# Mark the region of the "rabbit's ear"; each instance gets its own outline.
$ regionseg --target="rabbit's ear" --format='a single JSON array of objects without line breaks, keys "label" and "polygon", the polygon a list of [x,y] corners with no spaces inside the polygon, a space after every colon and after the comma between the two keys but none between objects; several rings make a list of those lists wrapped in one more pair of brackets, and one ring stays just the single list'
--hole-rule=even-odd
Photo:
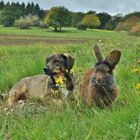
[{"label": "rabbit's ear", "polygon": [[116,63],[117,65],[119,61],[121,56],[121,52],[118,50],[114,50],[108,54],[105,59],[105,61],[109,63],[110,65],[115,67]]},{"label": "rabbit's ear", "polygon": [[103,61],[103,59],[100,48],[96,45],[94,47],[94,51],[97,61],[99,62]]}]

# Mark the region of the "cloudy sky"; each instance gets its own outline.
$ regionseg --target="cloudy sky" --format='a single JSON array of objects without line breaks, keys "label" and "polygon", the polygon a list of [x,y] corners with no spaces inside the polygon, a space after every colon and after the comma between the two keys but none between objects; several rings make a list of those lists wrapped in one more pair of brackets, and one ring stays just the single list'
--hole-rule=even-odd
[{"label": "cloudy sky", "polygon": [[92,10],[98,12],[107,12],[113,15],[114,15],[118,13],[126,14],[132,12],[136,11],[140,11],[140,0],[2,0],[5,2],[9,1],[12,2],[12,1],[17,2],[25,2],[25,3],[33,1],[34,3],[38,3],[39,4],[41,8],[45,9],[49,9],[54,6],[64,6],[70,10],[73,11],[79,11],[88,12],[86,11]]}]

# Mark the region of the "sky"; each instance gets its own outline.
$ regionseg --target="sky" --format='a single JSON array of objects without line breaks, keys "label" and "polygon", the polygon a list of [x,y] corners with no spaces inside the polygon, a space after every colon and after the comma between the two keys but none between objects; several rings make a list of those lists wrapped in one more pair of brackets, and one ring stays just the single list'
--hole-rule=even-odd
[{"label": "sky", "polygon": [[64,6],[70,10],[76,12],[80,11],[82,12],[86,12],[90,10],[95,11],[98,13],[101,12],[106,12],[112,14],[110,15],[114,15],[118,13],[122,13],[124,15],[128,13],[130,13],[136,11],[140,11],[140,0],[2,0],[5,2],[9,1],[10,2],[14,1],[15,2],[23,2],[27,3],[33,1],[34,3],[38,3],[42,9],[43,8],[45,10],[49,10],[51,7],[56,6]]}]

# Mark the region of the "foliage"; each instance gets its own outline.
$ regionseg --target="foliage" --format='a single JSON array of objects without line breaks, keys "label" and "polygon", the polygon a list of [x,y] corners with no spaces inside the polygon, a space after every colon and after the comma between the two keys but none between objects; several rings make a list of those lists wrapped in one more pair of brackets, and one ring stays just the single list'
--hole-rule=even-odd
[{"label": "foliage", "polygon": [[101,29],[104,29],[107,22],[111,19],[111,15],[110,15],[107,13],[98,13],[97,15],[100,20],[101,23],[99,27],[97,28]]},{"label": "foliage", "polygon": [[117,24],[123,20],[123,16],[120,14],[118,14],[116,15],[109,20],[108,21],[105,26],[105,29],[110,30],[114,30],[116,28]]},{"label": "foliage", "polygon": [[16,20],[15,21],[15,26],[20,28],[23,29],[27,29],[32,26],[32,19],[31,21],[30,17],[26,16],[28,17],[20,17],[20,19]]},{"label": "foliage", "polygon": [[96,11],[93,11],[91,10],[86,13],[87,15],[90,14],[96,14]]},{"label": "foliage", "polygon": [[25,16],[30,14],[31,15],[37,15],[39,18],[44,19],[45,15],[45,11],[40,8],[38,4],[34,4],[33,2],[31,3],[29,2],[26,6],[25,3],[21,2],[23,3],[15,2],[10,2],[12,3],[7,2],[6,5],[2,0],[0,3],[0,10],[4,11],[3,12],[2,17],[1,17],[3,22],[2,22],[4,26],[12,26],[15,20],[19,18],[21,16]]},{"label": "foliage", "polygon": [[134,13],[130,13],[126,15],[125,14],[124,21],[131,17],[135,16],[136,17],[140,18],[140,12],[132,12]]},{"label": "foliage", "polygon": [[46,17],[45,18],[45,22],[48,26],[52,26],[56,32],[57,30],[58,32],[58,27],[60,32],[61,32],[61,28],[66,26],[70,25],[71,21],[71,16],[69,10],[64,7],[54,7],[50,9]]},{"label": "foliage", "polygon": [[5,3],[2,1],[0,1],[0,10],[3,10],[4,6],[5,8]]},{"label": "foliage", "polygon": [[132,27],[129,33],[129,34],[137,36],[140,36],[140,23]]},{"label": "foliage", "polygon": [[85,15],[85,14],[81,12],[76,12],[78,13],[72,13],[71,26],[73,27],[77,27],[79,25],[77,24],[81,24],[80,23]]},{"label": "foliage", "polygon": [[100,25],[100,21],[98,17],[94,14],[89,14],[85,16],[82,20],[81,24],[86,25],[84,26],[88,26],[86,27],[92,29],[94,28],[98,28]]},{"label": "foliage", "polygon": [[38,16],[36,15],[33,16],[29,15],[28,14],[29,17],[32,21],[32,26],[38,27],[40,23],[40,20]]},{"label": "foliage", "polygon": [[117,27],[116,25],[116,30],[119,31],[125,31],[129,32],[132,28],[133,27],[137,24],[140,20],[139,18],[135,16],[132,16],[130,17],[126,20],[122,22],[118,23]]},{"label": "foliage", "polygon": [[119,22],[116,27],[116,31],[129,31],[130,29],[130,27],[125,25],[127,24],[124,22]]},{"label": "foliage", "polygon": [[21,18],[15,21],[15,26],[20,28],[23,29],[27,29],[32,26],[39,26],[40,22],[39,17],[37,16],[33,16],[29,15],[24,17],[19,17]]},{"label": "foliage", "polygon": [[77,24],[77,29],[82,30],[86,30],[87,28],[87,26],[81,23]]},{"label": "foliage", "polygon": [[128,18],[125,22],[126,26],[130,27],[129,28],[129,30],[138,23],[136,22],[139,22],[140,20],[140,18],[139,18],[135,16],[132,16]]},{"label": "foliage", "polygon": [[41,45],[41,43],[36,45],[26,47],[26,42],[24,47],[20,47],[20,45],[10,47],[6,46],[0,47],[0,85],[1,92],[4,93],[12,87],[14,83],[24,77],[43,73],[42,68],[44,67],[46,55],[47,56],[54,53],[63,53],[63,52],[72,54],[75,58],[74,72],[79,74],[79,78],[81,78],[85,70],[92,67],[96,62],[92,49],[97,40],[100,39],[102,52],[104,57],[111,50],[118,48],[122,53],[121,61],[119,63],[116,67],[114,73],[119,89],[119,94],[118,98],[111,109],[99,109],[95,107],[88,108],[83,104],[77,104],[72,102],[61,108],[55,109],[54,104],[50,107],[41,105],[41,103],[32,101],[28,101],[22,109],[19,105],[13,109],[8,108],[1,104],[0,111],[0,130],[1,128],[0,139],[3,140],[5,138],[16,140],[43,140],[48,139],[77,140],[85,139],[86,140],[101,140],[105,139],[112,140],[139,140],[140,136],[139,127],[140,122],[139,118],[140,112],[139,113],[140,105],[140,95],[136,93],[134,86],[139,83],[139,74],[131,73],[131,69],[136,66],[136,53],[138,53],[138,59],[139,57],[139,46],[140,42],[139,38],[130,36],[121,32],[114,32],[93,30],[94,32],[88,30],[86,31],[82,31],[69,28],[66,30],[70,32],[61,33],[49,32],[37,28],[33,28],[30,30],[25,31],[14,28],[4,28],[0,27],[1,32],[6,33],[16,34],[37,35],[50,36],[49,33],[58,40],[61,36],[69,38],[78,37],[89,40],[87,43],[80,45],[71,45],[67,43],[64,45]]},{"label": "foliage", "polygon": [[15,20],[19,18],[19,17],[23,15],[22,11],[21,10],[11,6],[12,7],[6,7],[2,12],[1,17],[1,21],[4,26],[12,26],[13,25]]},{"label": "foliage", "polygon": [[42,28],[48,28],[48,27],[44,22],[42,19],[39,24],[39,27]]}]

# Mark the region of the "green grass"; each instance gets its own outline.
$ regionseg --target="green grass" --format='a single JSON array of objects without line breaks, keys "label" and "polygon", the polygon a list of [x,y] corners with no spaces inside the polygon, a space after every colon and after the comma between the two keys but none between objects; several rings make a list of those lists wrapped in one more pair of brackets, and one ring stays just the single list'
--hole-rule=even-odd
[{"label": "green grass", "polygon": [[15,27],[4,27],[0,26],[0,34],[11,34],[28,35],[41,36],[54,37],[58,37],[75,38],[98,38],[96,39],[101,38],[107,38],[112,36],[113,37],[118,37],[126,35],[126,33],[122,33],[110,31],[102,30],[89,30],[85,31],[79,30],[75,30],[75,28],[62,28],[62,32],[54,32],[52,28],[48,29],[42,29],[34,27],[30,29],[22,30]]},{"label": "green grass", "polygon": [[128,36],[127,34],[114,32],[93,30],[95,31],[79,31],[72,29],[68,29],[71,31],[64,32],[61,34],[35,28],[27,31],[13,28],[0,28],[1,33],[6,34],[26,34],[46,36],[65,37],[92,38],[91,41],[82,45],[44,46],[40,44],[36,45],[37,46],[23,47],[18,46],[8,47],[4,46],[0,48],[0,87],[1,93],[8,92],[15,82],[25,76],[29,76],[43,73],[42,69],[45,64],[45,57],[49,55],[49,54],[66,52],[74,55],[76,60],[74,68],[75,72],[81,77],[85,69],[92,67],[95,62],[95,58],[91,49],[98,39],[101,39],[100,43],[104,56],[113,48],[117,48],[121,50],[122,54],[121,60],[114,71],[119,86],[120,94],[111,111],[107,109],[101,110],[95,107],[89,109],[83,103],[79,106],[73,105],[65,106],[59,110],[52,107],[48,108],[41,106],[38,102],[34,105],[29,105],[24,108],[17,107],[14,112],[6,111],[6,112],[1,109],[0,122],[0,139],[7,135],[15,140],[47,140],[94,140],[119,140],[117,139],[126,140],[140,140],[140,96],[136,92],[134,87],[139,81],[139,75],[131,72],[134,67],[138,67],[137,61],[140,49],[138,46],[140,42],[139,38]]}]

